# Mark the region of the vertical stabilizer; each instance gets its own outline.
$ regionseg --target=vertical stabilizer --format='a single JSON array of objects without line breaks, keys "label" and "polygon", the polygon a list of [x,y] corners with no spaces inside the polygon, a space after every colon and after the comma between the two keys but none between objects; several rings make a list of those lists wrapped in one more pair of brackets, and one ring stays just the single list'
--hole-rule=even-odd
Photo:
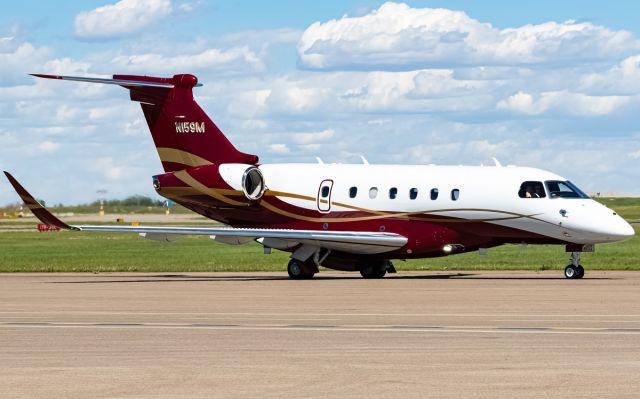
[{"label": "vertical stabilizer", "polygon": [[140,103],[164,169],[168,172],[210,164],[235,163],[257,164],[258,156],[239,152],[194,100],[192,89],[199,85],[195,75],[181,74],[168,78],[128,75],[114,75],[112,79],[59,76],[35,74],[34,76],[53,79],[69,80],[93,83],[116,84],[129,89],[131,100]]}]

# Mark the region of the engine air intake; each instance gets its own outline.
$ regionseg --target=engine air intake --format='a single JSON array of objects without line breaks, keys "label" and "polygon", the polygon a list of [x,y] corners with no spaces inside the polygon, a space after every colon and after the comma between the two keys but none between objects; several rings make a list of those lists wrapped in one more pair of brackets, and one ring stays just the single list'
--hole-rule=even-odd
[{"label": "engine air intake", "polygon": [[262,172],[256,167],[249,167],[244,173],[242,179],[242,189],[246,197],[251,200],[256,200],[260,199],[266,190],[266,186],[264,182],[264,178]]}]

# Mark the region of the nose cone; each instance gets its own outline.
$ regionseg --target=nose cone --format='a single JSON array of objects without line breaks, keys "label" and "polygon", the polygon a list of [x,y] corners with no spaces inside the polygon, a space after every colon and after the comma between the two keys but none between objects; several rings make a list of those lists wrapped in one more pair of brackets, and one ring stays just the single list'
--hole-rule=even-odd
[{"label": "nose cone", "polygon": [[614,215],[615,219],[606,224],[602,224],[600,227],[601,230],[600,233],[607,241],[620,241],[632,238],[635,234],[634,228],[631,225],[618,215]]},{"label": "nose cone", "polygon": [[635,235],[634,228],[621,217],[612,210],[594,201],[577,204],[574,208],[569,209],[561,224],[572,231],[570,236],[575,242],[579,241],[583,243],[603,243],[621,241],[629,239]]},{"label": "nose cone", "polygon": [[626,221],[622,220],[624,225],[620,227],[620,230],[619,235],[621,240],[628,239],[632,238],[635,235],[635,231],[633,227],[628,223]]}]

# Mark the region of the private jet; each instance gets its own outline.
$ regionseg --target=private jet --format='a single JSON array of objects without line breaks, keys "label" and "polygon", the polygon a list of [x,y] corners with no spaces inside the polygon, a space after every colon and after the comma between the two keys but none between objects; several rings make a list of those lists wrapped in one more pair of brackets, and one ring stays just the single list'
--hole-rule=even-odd
[{"label": "private jet", "polygon": [[185,235],[202,235],[223,243],[237,245],[256,240],[268,254],[274,249],[292,253],[287,269],[291,279],[310,279],[319,271],[319,267],[358,272],[365,278],[377,279],[395,271],[392,260],[438,257],[483,250],[505,244],[562,244],[571,255],[564,272],[565,278],[578,279],[585,275],[579,254],[594,250],[594,245],[628,239],[634,235],[634,229],[614,211],[592,199],[566,178],[538,168],[507,166],[457,166],[346,164],[262,164],[257,155],[239,152],[194,100],[193,89],[201,85],[195,75],[181,74],[168,78],[114,74],[113,79],[33,74],[40,78],[118,85],[129,90],[131,100],[139,103],[153,138],[164,172],[151,177],[152,184],[158,194],[223,225],[207,227],[68,225],[45,208],[9,173],[4,173],[26,205],[44,224],[72,231],[137,233],[150,240],[171,241]]}]

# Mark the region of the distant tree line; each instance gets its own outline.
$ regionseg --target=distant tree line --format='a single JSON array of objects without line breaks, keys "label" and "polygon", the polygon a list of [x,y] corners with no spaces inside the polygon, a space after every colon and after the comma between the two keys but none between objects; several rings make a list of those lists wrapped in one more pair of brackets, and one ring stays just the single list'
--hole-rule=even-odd
[{"label": "distant tree line", "polygon": [[[144,195],[133,195],[122,199],[111,199],[107,200],[105,199],[103,203],[104,207],[114,208],[133,207],[162,207],[164,203],[164,199],[153,199]],[[66,205],[61,203],[55,204],[47,204],[43,199],[37,199],[44,206],[48,206],[52,208],[71,208],[73,211],[73,208],[79,209],[84,208],[99,208],[100,204],[100,200],[96,200],[88,204]],[[20,202],[15,202],[0,207],[4,211],[9,211],[17,209],[25,206]]]},{"label": "distant tree line", "polygon": [[[144,207],[153,206],[163,206],[163,200],[156,200],[146,196],[142,195],[133,195],[123,199],[118,199],[104,200],[104,206],[113,207],[136,206],[146,206]],[[96,200],[89,205],[94,206],[99,206],[101,201]]]}]

